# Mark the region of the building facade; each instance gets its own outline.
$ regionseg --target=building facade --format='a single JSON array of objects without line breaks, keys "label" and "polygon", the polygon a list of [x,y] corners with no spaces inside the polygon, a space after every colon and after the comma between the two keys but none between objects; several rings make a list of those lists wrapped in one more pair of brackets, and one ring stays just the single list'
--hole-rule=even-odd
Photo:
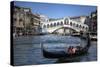
[{"label": "building facade", "polygon": [[15,33],[17,35],[27,35],[38,34],[39,33],[40,21],[40,16],[36,14],[34,14],[32,13],[30,8],[26,8],[22,7],[14,6],[13,11],[13,33]]},{"label": "building facade", "polygon": [[93,12],[90,12],[92,13],[88,16],[87,17],[87,18],[85,22],[89,27],[89,32],[93,33],[92,32],[98,33],[97,32],[97,10]]},{"label": "building facade", "polygon": [[90,16],[90,31],[93,32],[97,32],[97,11],[93,12],[92,12]]}]

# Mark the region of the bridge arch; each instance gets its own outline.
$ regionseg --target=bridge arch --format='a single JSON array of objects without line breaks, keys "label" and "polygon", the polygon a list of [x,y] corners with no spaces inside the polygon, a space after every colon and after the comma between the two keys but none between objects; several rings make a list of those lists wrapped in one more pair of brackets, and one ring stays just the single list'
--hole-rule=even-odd
[{"label": "bridge arch", "polygon": [[79,31],[69,27],[62,27],[64,26],[60,27],[51,32],[52,33],[54,33],[61,29],[69,29],[73,31],[74,32],[79,32]]}]

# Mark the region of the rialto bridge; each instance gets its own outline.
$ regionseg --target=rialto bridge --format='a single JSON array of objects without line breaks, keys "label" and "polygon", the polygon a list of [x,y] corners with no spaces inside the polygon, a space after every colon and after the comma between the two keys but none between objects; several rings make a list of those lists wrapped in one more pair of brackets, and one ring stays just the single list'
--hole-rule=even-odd
[{"label": "rialto bridge", "polygon": [[42,24],[42,32],[53,33],[65,33],[68,34],[66,33],[80,32],[80,31],[87,32],[88,30],[88,25],[84,24],[84,20],[82,21],[78,21],[68,18],[64,18],[60,19],[52,21],[46,22]]}]

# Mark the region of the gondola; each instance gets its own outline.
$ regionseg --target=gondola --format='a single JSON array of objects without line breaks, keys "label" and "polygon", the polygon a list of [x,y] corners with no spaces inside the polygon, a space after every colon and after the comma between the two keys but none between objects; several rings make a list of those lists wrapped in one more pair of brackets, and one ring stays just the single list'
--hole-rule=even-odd
[{"label": "gondola", "polygon": [[73,54],[68,53],[64,51],[60,51],[50,52],[45,50],[43,46],[43,44],[41,44],[42,48],[41,46],[43,54],[43,56],[46,58],[66,58],[75,57],[83,55],[87,53],[90,46],[90,38],[88,34],[87,39],[87,44],[84,48],[83,46],[80,50],[78,50]]}]

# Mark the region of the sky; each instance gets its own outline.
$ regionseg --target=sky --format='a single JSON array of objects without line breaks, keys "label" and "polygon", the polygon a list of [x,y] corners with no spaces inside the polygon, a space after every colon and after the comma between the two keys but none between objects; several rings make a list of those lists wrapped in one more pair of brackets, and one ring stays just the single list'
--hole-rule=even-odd
[{"label": "sky", "polygon": [[82,5],[78,5],[64,4],[60,4],[50,3],[46,3],[32,2],[26,2],[20,1],[16,1],[15,0],[14,5],[22,7],[31,8],[32,9],[32,13],[36,13],[45,15],[49,17],[50,18],[59,18],[66,17],[81,16],[87,16],[91,14],[91,12],[95,11],[97,8],[96,6]]}]

